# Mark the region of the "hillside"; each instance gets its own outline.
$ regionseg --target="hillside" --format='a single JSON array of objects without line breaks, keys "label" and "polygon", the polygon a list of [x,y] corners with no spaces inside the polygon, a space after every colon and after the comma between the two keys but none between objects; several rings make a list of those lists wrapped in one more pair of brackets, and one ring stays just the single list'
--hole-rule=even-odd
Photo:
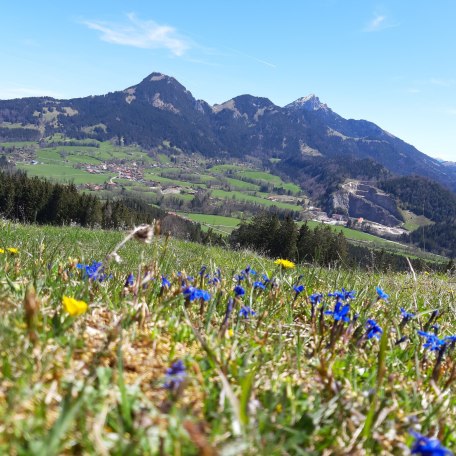
[{"label": "hillside", "polygon": [[105,141],[115,138],[124,144],[138,144],[145,148],[157,147],[165,141],[187,153],[197,152],[207,157],[239,157],[252,156],[262,160],[272,157],[294,161],[298,166],[319,157],[338,160],[353,159],[371,159],[395,174],[407,175],[416,174],[429,177],[456,191],[456,169],[431,158],[370,122],[363,120],[344,119],[313,95],[299,99],[283,107],[276,106],[266,98],[243,95],[212,107],[204,101],[195,99],[191,93],[174,78],[158,73],[153,73],[138,84],[123,90],[105,95],[66,100],[58,100],[47,97],[0,101],[0,137],[3,141],[36,140],[59,132],[71,138]]},{"label": "hillside", "polygon": [[[154,236],[151,244],[124,238],[127,233],[71,228],[25,226],[0,223],[1,366],[0,399],[0,454],[173,454],[214,456],[220,454],[321,454],[323,450],[338,454],[388,455],[405,454],[425,436],[437,436],[442,445],[454,449],[456,440],[453,430],[456,417],[454,344],[456,327],[453,316],[455,285],[452,275],[364,272],[348,269],[295,266],[284,259],[277,262],[246,251],[232,251]],[[109,260],[114,250],[124,260],[120,263]]]},{"label": "hillside", "polygon": [[[158,73],[152,73],[140,83],[119,92],[68,100],[58,100],[47,97],[0,101],[0,158],[9,165],[13,164],[30,175],[74,183],[80,190],[105,198],[132,197],[169,211],[191,213],[190,217],[210,215],[238,219],[250,217],[265,209],[284,218],[290,215],[297,221],[314,220],[343,225],[395,240],[406,240],[444,255],[453,255],[456,250],[454,237],[443,240],[444,227],[425,228],[431,242],[423,242],[416,229],[433,222],[447,223],[448,218],[442,219],[446,210],[442,204],[430,204],[425,215],[419,201],[410,202],[410,196],[399,185],[415,185],[415,193],[429,194],[435,202],[435,195],[446,193],[438,182],[448,188],[447,195],[455,195],[456,169],[452,164],[432,159],[370,122],[343,119],[314,95],[302,98],[284,107],[275,106],[269,99],[243,95],[213,107],[197,99],[175,79]],[[408,175],[420,175],[434,180],[434,190],[422,192],[424,180]],[[404,208],[418,224],[407,224],[402,214]],[[416,230],[410,237],[406,227]]]}]

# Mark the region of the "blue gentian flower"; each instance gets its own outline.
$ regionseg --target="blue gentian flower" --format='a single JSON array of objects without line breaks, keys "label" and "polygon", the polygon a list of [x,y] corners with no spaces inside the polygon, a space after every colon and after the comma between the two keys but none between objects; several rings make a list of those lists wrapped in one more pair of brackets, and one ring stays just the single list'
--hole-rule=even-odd
[{"label": "blue gentian flower", "polygon": [[341,291],[336,291],[332,293],[328,293],[329,298],[330,297],[336,297],[339,301],[339,299],[343,301],[350,300],[354,299],[355,297],[356,292],[354,291],[349,291],[344,289],[343,287]]},{"label": "blue gentian flower", "polygon": [[83,277],[92,280],[97,280],[101,282],[111,277],[104,273],[104,268],[101,262],[93,261],[91,265],[87,264],[87,265],[79,263],[77,264],[77,268],[83,270]]},{"label": "blue gentian flower", "polygon": [[293,286],[293,288],[296,294],[297,295],[303,291],[304,291],[305,287],[304,285],[295,285],[297,286]]},{"label": "blue gentian flower", "polygon": [[238,285],[234,288],[234,292],[236,297],[245,295],[245,291],[243,287],[239,285]]},{"label": "blue gentian flower", "polygon": [[371,338],[375,337],[378,339],[380,339],[383,332],[383,331],[377,324],[375,320],[371,319],[369,319],[366,324],[367,332],[367,339],[371,339]]},{"label": "blue gentian flower", "polygon": [[309,296],[309,299],[312,305],[314,305],[314,306],[320,303],[323,298],[323,295],[320,293],[314,293]]},{"label": "blue gentian flower", "polygon": [[133,286],[135,282],[135,279],[133,273],[130,273],[127,278],[125,282],[125,287]]},{"label": "blue gentian flower", "polygon": [[245,279],[245,277],[244,273],[243,273],[236,275],[235,278],[237,281],[239,283]]},{"label": "blue gentian flower", "polygon": [[207,266],[203,265],[200,270],[198,274],[201,276],[203,276],[203,275],[207,268]]},{"label": "blue gentian flower", "polygon": [[161,285],[162,287],[166,287],[169,288],[171,285],[170,281],[165,277],[167,276],[162,275],[161,280]]},{"label": "blue gentian flower", "polygon": [[350,304],[346,304],[342,306],[342,302],[341,301],[337,301],[335,305],[334,311],[332,311],[328,310],[323,313],[330,315],[333,315],[335,321],[339,321],[341,320],[345,322],[349,322],[350,320],[348,316],[348,314],[350,310]]},{"label": "blue gentian flower", "polygon": [[270,280],[266,274],[262,274],[262,278],[264,283],[266,284],[270,282]]},{"label": "blue gentian flower", "polygon": [[445,339],[441,339],[436,336],[435,334],[429,333],[419,330],[417,332],[419,336],[424,337],[427,339],[423,345],[423,348],[428,349],[431,351],[437,351],[441,349],[446,343]]},{"label": "blue gentian flower", "polygon": [[376,291],[378,296],[378,300],[381,300],[388,301],[389,297],[389,295],[384,292],[380,287],[376,287]]},{"label": "blue gentian flower", "polygon": [[456,335],[452,335],[454,336],[447,336],[443,339],[447,342],[456,343]]},{"label": "blue gentian flower", "polygon": [[249,318],[249,316],[255,316],[256,314],[256,312],[248,306],[243,306],[240,311],[239,314],[241,316],[245,318]]},{"label": "blue gentian flower", "polygon": [[196,292],[196,297],[197,299],[201,299],[205,302],[209,301],[211,296],[211,295],[208,291],[200,289],[197,289]]},{"label": "blue gentian flower", "polygon": [[415,314],[408,312],[403,308],[401,306],[400,310],[401,316],[402,314],[403,319],[407,321],[415,317]]},{"label": "blue gentian flower", "polygon": [[210,297],[211,296],[209,292],[197,288],[192,286],[190,286],[183,289],[182,292],[186,299],[191,302],[197,299],[203,299],[203,301],[209,301]]},{"label": "blue gentian flower", "polygon": [[450,450],[442,446],[442,445],[438,439],[425,437],[425,436],[412,430],[411,429],[410,433],[415,439],[415,440],[411,449],[411,454],[415,454],[423,456],[449,456],[453,454]]},{"label": "blue gentian flower", "polygon": [[216,284],[220,283],[220,279],[217,277],[213,277],[208,280],[208,283],[211,285],[218,285]]},{"label": "blue gentian flower", "polygon": [[183,289],[182,292],[186,299],[187,299],[190,301],[194,301],[195,299],[196,288],[192,286],[188,286]]},{"label": "blue gentian flower", "polygon": [[253,270],[249,264],[242,272],[246,274],[247,275],[256,275],[256,271],[254,269]]},{"label": "blue gentian flower", "polygon": [[263,291],[266,287],[264,283],[257,281],[256,280],[253,284],[253,288],[256,289],[263,289]]},{"label": "blue gentian flower", "polygon": [[165,380],[164,387],[172,391],[176,391],[184,380],[186,376],[185,366],[182,360],[178,360],[171,365],[171,367],[166,370]]}]

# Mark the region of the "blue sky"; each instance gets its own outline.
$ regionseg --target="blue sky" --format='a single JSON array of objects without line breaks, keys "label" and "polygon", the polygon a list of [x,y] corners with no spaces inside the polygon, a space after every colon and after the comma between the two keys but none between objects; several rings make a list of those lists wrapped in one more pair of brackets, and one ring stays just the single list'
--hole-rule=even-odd
[{"label": "blue sky", "polygon": [[154,70],[174,76],[197,97],[214,104],[245,93],[267,97],[282,106],[310,93],[316,94],[336,112],[345,117],[372,121],[430,155],[456,161],[456,0],[400,0],[379,2],[367,0],[262,1],[216,0],[160,0],[79,0],[75,2],[43,0],[39,1],[25,0],[21,2],[4,2],[0,18],[0,99],[39,95],[49,95],[62,98],[101,94],[135,85]]}]

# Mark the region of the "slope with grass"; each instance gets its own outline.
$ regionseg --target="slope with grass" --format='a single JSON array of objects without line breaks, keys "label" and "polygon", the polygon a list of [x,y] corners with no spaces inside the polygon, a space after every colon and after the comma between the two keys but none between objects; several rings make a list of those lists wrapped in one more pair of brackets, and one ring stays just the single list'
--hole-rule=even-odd
[{"label": "slope with grass", "polygon": [[[0,403],[0,452],[6,454],[68,454],[75,451],[86,454],[355,454],[407,454],[414,441],[411,431],[439,438],[444,446],[455,448],[456,438],[453,430],[456,417],[454,338],[456,330],[454,302],[455,284],[451,277],[439,274],[380,274],[340,269],[282,266],[246,251],[235,252],[157,237],[148,245],[132,239],[119,246],[125,233],[67,228],[37,228],[3,223],[0,228],[1,362]],[[123,259],[122,263],[109,262],[106,255],[114,251]],[[340,305],[335,305],[335,298],[327,295],[339,290]]]}]

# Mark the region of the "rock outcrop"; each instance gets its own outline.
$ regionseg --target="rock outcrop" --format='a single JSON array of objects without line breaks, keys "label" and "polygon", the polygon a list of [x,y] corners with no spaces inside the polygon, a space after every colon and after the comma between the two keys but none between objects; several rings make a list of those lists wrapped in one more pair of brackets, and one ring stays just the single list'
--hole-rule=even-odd
[{"label": "rock outcrop", "polygon": [[387,226],[393,227],[401,225],[403,220],[395,201],[385,193],[374,186],[353,181],[351,181],[343,185],[343,187],[332,195],[332,212],[342,214],[355,218],[361,218]]}]

